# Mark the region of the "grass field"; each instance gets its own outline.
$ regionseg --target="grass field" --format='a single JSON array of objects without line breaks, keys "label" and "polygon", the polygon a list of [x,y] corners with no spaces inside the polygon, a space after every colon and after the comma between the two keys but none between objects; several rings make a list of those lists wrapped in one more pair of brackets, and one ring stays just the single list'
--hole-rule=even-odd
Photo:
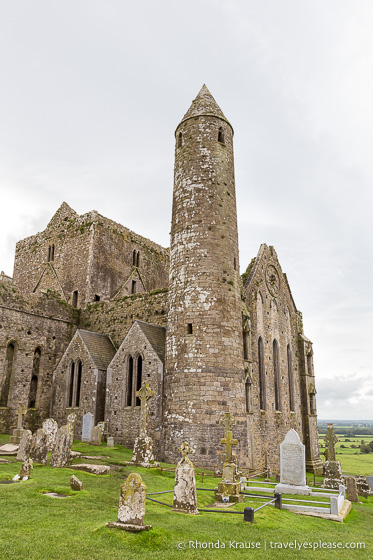
[{"label": "grass field", "polygon": [[[373,475],[373,453],[361,453],[359,447],[362,440],[366,443],[368,443],[373,440],[373,436],[358,436],[354,437],[336,434],[339,440],[336,445],[336,459],[341,462],[342,470],[343,474],[349,474],[353,475],[360,474],[365,476],[369,475]],[[319,443],[324,445],[324,435],[319,435]],[[320,448],[321,457],[324,458],[322,454],[325,450],[324,448]],[[350,448],[353,444],[359,446],[356,448]],[[347,447],[345,448],[341,448],[341,444]]]},{"label": "grass field", "polygon": [[[1,529],[0,534],[0,558],[12,560],[138,560],[243,558],[248,556],[259,559],[292,557],[310,559],[316,557],[322,559],[343,558],[372,558],[373,498],[361,499],[362,504],[354,504],[352,511],[344,523],[303,516],[269,506],[256,513],[253,525],[244,522],[241,515],[202,513],[197,517],[173,513],[171,509],[148,501],[145,522],[154,526],[150,532],[132,534],[104,527],[106,522],[116,520],[120,485],[130,472],[140,473],[150,492],[173,489],[175,474],[138,468],[120,466],[121,461],[130,459],[132,453],[121,446],[111,449],[102,444],[100,448],[76,442],[72,449],[92,455],[108,455],[110,459],[94,461],[113,465],[110,475],[97,476],[68,469],[56,469],[36,465],[31,480],[22,483],[0,486]],[[326,547],[338,543],[365,543],[365,549],[345,548],[341,549],[325,548],[314,551],[308,548],[299,550],[274,547],[274,543],[300,543],[323,543]],[[13,456],[9,464],[0,464],[0,480],[12,478],[21,468]],[[81,493],[70,490],[69,478],[74,472],[84,483],[84,489]],[[200,492],[198,494],[198,507],[208,507],[213,501],[213,492]],[[197,474],[197,487],[213,488],[218,480],[208,476],[202,484],[201,476]],[[43,495],[47,490],[67,494],[70,498],[56,499]],[[259,547],[247,549],[235,548],[237,542]],[[172,492],[159,499],[172,504]],[[201,543],[214,543],[216,548],[205,549]],[[8,442],[10,436],[0,436],[0,443]],[[244,503],[232,507],[242,511]],[[255,501],[255,508],[261,500]]]}]

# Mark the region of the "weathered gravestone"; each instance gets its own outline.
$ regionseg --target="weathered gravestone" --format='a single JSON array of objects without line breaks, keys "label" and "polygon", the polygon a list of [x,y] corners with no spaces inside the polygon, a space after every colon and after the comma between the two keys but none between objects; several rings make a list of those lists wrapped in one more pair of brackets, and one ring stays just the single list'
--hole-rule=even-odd
[{"label": "weathered gravestone", "polygon": [[74,491],[79,491],[83,490],[83,483],[74,475],[72,475],[70,479],[70,485],[71,489],[76,490]]},{"label": "weathered gravestone", "polygon": [[355,477],[356,479],[357,488],[359,496],[368,497],[370,494],[370,487],[365,477],[361,475],[358,475]]},{"label": "weathered gravestone", "polygon": [[92,414],[88,412],[88,413],[84,414],[83,418],[82,427],[82,442],[86,442],[90,443],[91,441],[92,432],[93,424],[93,416]]},{"label": "weathered gravestone", "polygon": [[236,458],[233,453],[233,446],[238,445],[238,440],[233,438],[231,429],[237,424],[235,420],[229,413],[225,413],[220,423],[223,424],[225,432],[225,436],[220,442],[226,446],[225,453],[225,460],[222,471],[222,481],[218,483],[218,490],[215,494],[216,501],[222,502],[226,501],[233,502],[240,502],[244,501],[244,496],[240,494],[240,474],[236,462]]},{"label": "weathered gravestone", "polygon": [[52,451],[54,447],[56,435],[58,430],[58,426],[57,422],[53,419],[52,418],[48,418],[43,422],[42,426],[47,435],[47,447],[48,451]]},{"label": "weathered gravestone", "polygon": [[69,426],[71,430],[73,435],[73,440],[75,437],[75,431],[77,419],[77,415],[74,413],[69,413],[66,420],[66,425],[68,425]]},{"label": "weathered gravestone", "polygon": [[55,445],[50,461],[50,467],[61,468],[69,467],[71,447],[73,442],[73,435],[70,427],[66,425],[60,428],[57,433],[56,438]]},{"label": "weathered gravestone", "polygon": [[92,429],[91,436],[91,444],[100,446],[102,441],[102,430],[100,426],[96,426]]},{"label": "weathered gravestone", "polygon": [[188,454],[194,452],[185,441],[177,452],[182,452],[182,457],[176,467],[175,476],[174,496],[173,501],[173,511],[191,514],[198,514],[195,474],[193,463],[189,459]]},{"label": "weathered gravestone", "polygon": [[23,462],[27,460],[30,456],[31,447],[32,441],[32,432],[29,430],[23,430],[17,454],[17,461]]},{"label": "weathered gravestone", "polygon": [[14,476],[12,480],[27,480],[31,477],[31,473],[33,469],[33,460],[30,458],[23,462],[19,474]]},{"label": "weathered gravestone", "polygon": [[121,494],[119,502],[118,517],[117,522],[105,523],[109,527],[120,528],[130,532],[137,532],[151,529],[151,525],[144,525],[143,523],[145,512],[146,490],[146,485],[144,484],[140,475],[132,472],[121,486]]},{"label": "weathered gravestone", "polygon": [[275,492],[284,493],[309,495],[312,491],[306,484],[306,470],[305,447],[300,440],[298,433],[294,429],[290,429],[286,435],[284,440],[280,445],[280,483],[276,485]]},{"label": "weathered gravestone", "polygon": [[109,436],[107,439],[107,447],[114,447],[114,438]]},{"label": "weathered gravestone", "polygon": [[347,477],[346,481],[347,491],[346,489],[347,498],[349,501],[354,502],[359,502],[358,490],[357,489],[356,479],[352,476],[348,477]]},{"label": "weathered gravestone", "polygon": [[125,462],[129,465],[139,465],[143,467],[158,467],[159,463],[154,461],[153,446],[152,438],[147,434],[148,424],[148,400],[156,393],[150,389],[148,382],[144,382],[140,390],[136,392],[136,396],[141,400],[140,423],[140,435],[136,438],[133,451],[132,462]]},{"label": "weathered gravestone", "polygon": [[337,437],[334,433],[333,423],[327,423],[327,433],[324,438],[326,444],[327,456],[328,460],[324,464],[324,480],[322,486],[324,488],[335,489],[339,489],[339,486],[344,484],[342,473],[341,465],[339,461],[336,461],[335,444],[339,441]]},{"label": "weathered gravestone", "polygon": [[30,456],[33,460],[33,461],[42,463],[45,466],[47,463],[47,434],[42,427],[33,435],[31,445]]},{"label": "weathered gravestone", "polygon": [[17,428],[14,429],[13,432],[12,436],[10,436],[10,443],[15,445],[20,443],[20,439],[23,431],[23,426],[24,418],[25,414],[26,416],[27,410],[25,406],[20,406],[17,412]]}]

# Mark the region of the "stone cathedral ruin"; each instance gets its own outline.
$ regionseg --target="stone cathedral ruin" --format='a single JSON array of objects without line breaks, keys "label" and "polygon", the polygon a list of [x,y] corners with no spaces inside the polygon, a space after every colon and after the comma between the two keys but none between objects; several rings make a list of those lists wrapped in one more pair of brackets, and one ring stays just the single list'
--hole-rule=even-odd
[{"label": "stone cathedral ruin", "polygon": [[223,412],[230,413],[236,418],[235,435],[238,442],[234,450],[241,467],[258,470],[267,466],[274,472],[279,472],[279,447],[291,427],[299,433],[306,450],[307,469],[318,471],[322,465],[318,448],[315,381],[312,344],[303,332],[302,316],[296,305],[273,246],[264,245],[240,277],[233,154],[233,129],[205,85],[176,129],[174,188],[170,250],[164,248],[93,211],[80,215],[63,202],[43,232],[17,242],[13,277],[0,276],[0,432],[11,433],[16,426],[20,408],[24,407],[23,426],[35,432],[49,416],[62,426],[70,413],[77,413],[76,436],[81,437],[83,414],[92,413],[95,423],[107,421],[109,435],[118,443],[132,448],[140,429],[140,401],[136,393],[145,381],[156,394],[149,401],[148,433],[154,442],[155,460],[178,462],[177,449],[187,440],[194,450],[193,464],[214,469],[223,457],[216,444],[225,436],[220,420]]}]

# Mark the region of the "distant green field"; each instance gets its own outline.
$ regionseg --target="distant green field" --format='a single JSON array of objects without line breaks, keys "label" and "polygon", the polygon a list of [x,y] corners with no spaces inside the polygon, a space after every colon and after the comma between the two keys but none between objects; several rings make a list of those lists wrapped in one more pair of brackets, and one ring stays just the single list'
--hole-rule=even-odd
[{"label": "distant green field", "polygon": [[[359,447],[363,439],[366,444],[373,440],[373,436],[355,436],[357,437],[346,436],[336,433],[339,441],[336,445],[336,458],[341,464],[343,474],[352,474],[350,475],[360,474],[365,476],[369,475],[373,475],[373,453],[361,453]],[[325,446],[324,438],[326,434],[319,434],[319,444]],[[320,453],[322,458],[324,459],[323,454],[325,447],[320,447]],[[356,448],[350,448],[353,444],[359,446]],[[347,448],[341,448],[341,445],[345,445]]]}]

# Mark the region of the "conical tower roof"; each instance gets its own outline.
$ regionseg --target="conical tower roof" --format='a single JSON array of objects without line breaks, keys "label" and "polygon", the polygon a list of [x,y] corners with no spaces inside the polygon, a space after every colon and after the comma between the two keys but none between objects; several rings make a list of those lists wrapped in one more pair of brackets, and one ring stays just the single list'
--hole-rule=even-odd
[{"label": "conical tower roof", "polygon": [[204,84],[199,92],[197,96],[193,101],[189,109],[181,121],[180,124],[186,120],[193,117],[202,116],[214,116],[220,118],[228,123],[232,127],[213,97],[206,85]]}]

